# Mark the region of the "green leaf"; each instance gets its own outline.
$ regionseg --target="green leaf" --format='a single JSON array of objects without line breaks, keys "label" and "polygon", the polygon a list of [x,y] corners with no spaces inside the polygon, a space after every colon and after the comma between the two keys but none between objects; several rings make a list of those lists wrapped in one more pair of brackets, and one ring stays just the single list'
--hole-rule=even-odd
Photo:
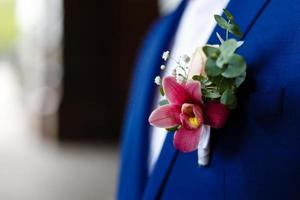
[{"label": "green leaf", "polygon": [[228,23],[226,19],[219,15],[214,15],[215,19],[216,20],[218,25],[222,28],[229,31],[231,33],[236,36],[240,38],[242,37],[242,33],[238,25],[234,22],[234,18],[233,16],[228,10],[224,9],[224,14],[228,20]]},{"label": "green leaf", "polygon": [[214,99],[222,97],[221,96],[221,94],[216,90],[205,90],[204,89],[203,94],[204,97]]},{"label": "green leaf", "polygon": [[221,69],[216,65],[216,61],[211,58],[208,58],[206,63],[205,70],[206,74],[210,76],[216,76],[220,75],[223,71],[223,69]]},{"label": "green leaf", "polygon": [[232,23],[234,21],[234,17],[233,16],[227,9],[223,9],[224,13],[228,20],[230,20]]},{"label": "green leaf", "polygon": [[164,99],[160,101],[159,104],[161,106],[166,105],[170,104],[169,103],[167,99]]},{"label": "green leaf", "polygon": [[224,66],[224,65],[228,63],[229,58],[224,55],[225,54],[221,54],[216,61],[216,63],[217,67],[222,69]]},{"label": "green leaf", "polygon": [[221,54],[223,54],[227,57],[230,57],[235,51],[238,47],[238,42],[234,39],[229,39],[225,41],[220,47]]},{"label": "green leaf", "polygon": [[243,72],[245,73],[241,73],[243,74],[241,75],[235,79],[234,83],[236,87],[238,87],[245,81],[246,77],[246,72]]},{"label": "green leaf", "polygon": [[224,65],[228,63],[230,58],[236,50],[238,47],[238,42],[234,39],[231,39],[227,40],[223,43],[221,45],[219,49],[220,49],[221,53],[217,60],[216,64],[219,68],[223,68]]},{"label": "green leaf", "polygon": [[208,86],[212,84],[212,82],[211,81],[207,79],[208,80],[205,80],[201,83],[204,84],[206,86]]},{"label": "green leaf", "polygon": [[202,75],[195,75],[191,78],[194,80],[201,82],[201,84],[204,84],[206,86],[213,84],[212,83],[208,78]]},{"label": "green leaf", "polygon": [[228,108],[233,109],[235,108],[237,103],[237,99],[236,96],[232,90],[228,89],[222,94],[220,101],[220,102],[228,107]]},{"label": "green leaf", "polygon": [[165,94],[163,87],[160,87],[160,93],[163,97]]},{"label": "green leaf", "polygon": [[225,90],[229,89],[233,89],[235,87],[234,82],[235,79],[229,78],[231,79],[226,78],[222,76],[217,76],[213,77],[209,77],[209,80],[217,87],[219,92],[222,94]]},{"label": "green leaf", "polygon": [[208,78],[213,84],[218,85],[221,79],[224,79],[224,76],[223,78],[220,74],[220,76],[215,76],[213,77],[209,76]]},{"label": "green leaf", "polygon": [[229,32],[238,37],[241,38],[243,34],[242,33],[238,25],[234,23],[232,25],[231,23],[228,29]]},{"label": "green leaf", "polygon": [[222,93],[227,90],[230,89],[234,88],[234,80],[236,79],[230,79],[222,77],[222,78],[218,84],[218,89],[220,93]]},{"label": "green leaf", "polygon": [[215,59],[219,56],[220,52],[220,50],[218,48],[209,46],[205,46],[204,45],[203,50],[207,57],[209,57]]},{"label": "green leaf", "polygon": [[191,78],[196,81],[201,81],[201,75],[195,75]]},{"label": "green leaf", "polygon": [[229,24],[227,22],[222,16],[218,15],[214,15],[214,17],[217,23],[221,28],[226,29],[230,28]]},{"label": "green leaf", "polygon": [[227,68],[225,70],[221,75],[227,78],[234,78],[239,76],[243,74],[246,70],[246,64],[245,60],[241,56],[237,54],[234,54],[230,57]]}]

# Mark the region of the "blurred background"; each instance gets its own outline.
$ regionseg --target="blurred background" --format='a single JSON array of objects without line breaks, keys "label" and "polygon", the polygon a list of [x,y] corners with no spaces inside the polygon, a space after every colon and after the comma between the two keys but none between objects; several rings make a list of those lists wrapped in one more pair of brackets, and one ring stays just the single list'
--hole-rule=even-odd
[{"label": "blurred background", "polygon": [[139,45],[151,24],[161,15],[165,15],[173,10],[180,0],[117,0],[111,1],[105,0],[0,0],[0,178],[0,200],[99,200],[114,199],[118,172],[120,133],[133,64]]}]

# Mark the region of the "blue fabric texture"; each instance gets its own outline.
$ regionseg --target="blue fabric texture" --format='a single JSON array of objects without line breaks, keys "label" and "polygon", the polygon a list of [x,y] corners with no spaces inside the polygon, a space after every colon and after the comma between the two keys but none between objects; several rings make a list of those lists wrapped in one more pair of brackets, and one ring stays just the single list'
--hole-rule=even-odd
[{"label": "blue fabric texture", "polygon": [[[240,48],[239,53],[244,56],[248,63],[247,80],[239,90],[238,99],[238,108],[232,112],[226,125],[222,130],[212,131],[212,148],[210,166],[200,168],[197,164],[197,152],[186,154],[175,151],[172,143],[173,132],[168,135],[161,154],[151,176],[147,177],[147,158],[149,146],[149,127],[147,119],[151,111],[154,93],[158,91],[153,82],[154,77],[159,74],[162,52],[169,48],[186,3],[182,3],[174,13],[164,17],[153,26],[142,46],[135,70],[124,124],[119,182],[117,198],[121,200],[159,199],[212,200],[251,200],[282,199],[295,200],[300,198],[300,92],[298,84],[300,84],[300,44],[299,40],[300,24],[300,5],[297,0],[284,1],[280,0],[231,0],[227,9],[233,13],[244,34],[245,44]],[[208,41],[212,44],[218,42],[214,33]],[[223,33],[221,29],[215,28],[219,33]]]}]

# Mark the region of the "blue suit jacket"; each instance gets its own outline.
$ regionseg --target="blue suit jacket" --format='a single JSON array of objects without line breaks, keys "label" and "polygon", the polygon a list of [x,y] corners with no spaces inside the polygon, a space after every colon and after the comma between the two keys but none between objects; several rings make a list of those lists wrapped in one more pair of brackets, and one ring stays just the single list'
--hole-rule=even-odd
[{"label": "blue suit jacket", "polygon": [[[300,85],[300,43],[299,39],[300,29],[300,5],[298,0],[231,0],[228,8],[234,15],[244,34],[245,43],[239,53],[245,57],[248,63],[248,74],[246,82],[240,89],[238,109],[232,112],[225,128],[220,131],[213,131],[211,159],[210,165],[206,167],[198,167],[196,152],[186,154],[178,152],[174,149],[172,142],[173,133],[169,134],[164,144],[162,152],[151,176],[147,177],[147,164],[149,128],[147,119],[151,111],[154,93],[158,91],[153,82],[155,76],[159,74],[162,52],[170,48],[170,44],[175,32],[186,3],[184,1],[175,12],[165,17],[154,25],[146,38],[136,65],[127,112],[124,123],[119,186],[117,199],[131,200],[150,199],[220,200],[226,199],[233,200],[300,199]],[[210,44],[219,43],[214,33],[209,40]],[[215,31],[222,32],[218,27]]]}]

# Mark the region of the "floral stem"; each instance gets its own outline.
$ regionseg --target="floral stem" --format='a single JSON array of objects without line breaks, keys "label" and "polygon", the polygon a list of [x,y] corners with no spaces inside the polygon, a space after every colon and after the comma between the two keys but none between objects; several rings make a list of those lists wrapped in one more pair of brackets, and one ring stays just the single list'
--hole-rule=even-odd
[{"label": "floral stem", "polygon": [[226,40],[228,40],[229,35],[229,31],[227,29],[226,31]]},{"label": "floral stem", "polygon": [[180,62],[176,60],[172,57],[170,57],[171,60],[177,64],[180,69],[184,72],[185,76],[184,78],[187,79],[188,74],[187,73],[184,67],[185,66],[182,66]]},{"label": "floral stem", "polygon": [[[229,36],[229,31],[227,27],[226,32],[226,40],[228,40]],[[228,20],[227,25],[230,25],[230,20]]]}]

